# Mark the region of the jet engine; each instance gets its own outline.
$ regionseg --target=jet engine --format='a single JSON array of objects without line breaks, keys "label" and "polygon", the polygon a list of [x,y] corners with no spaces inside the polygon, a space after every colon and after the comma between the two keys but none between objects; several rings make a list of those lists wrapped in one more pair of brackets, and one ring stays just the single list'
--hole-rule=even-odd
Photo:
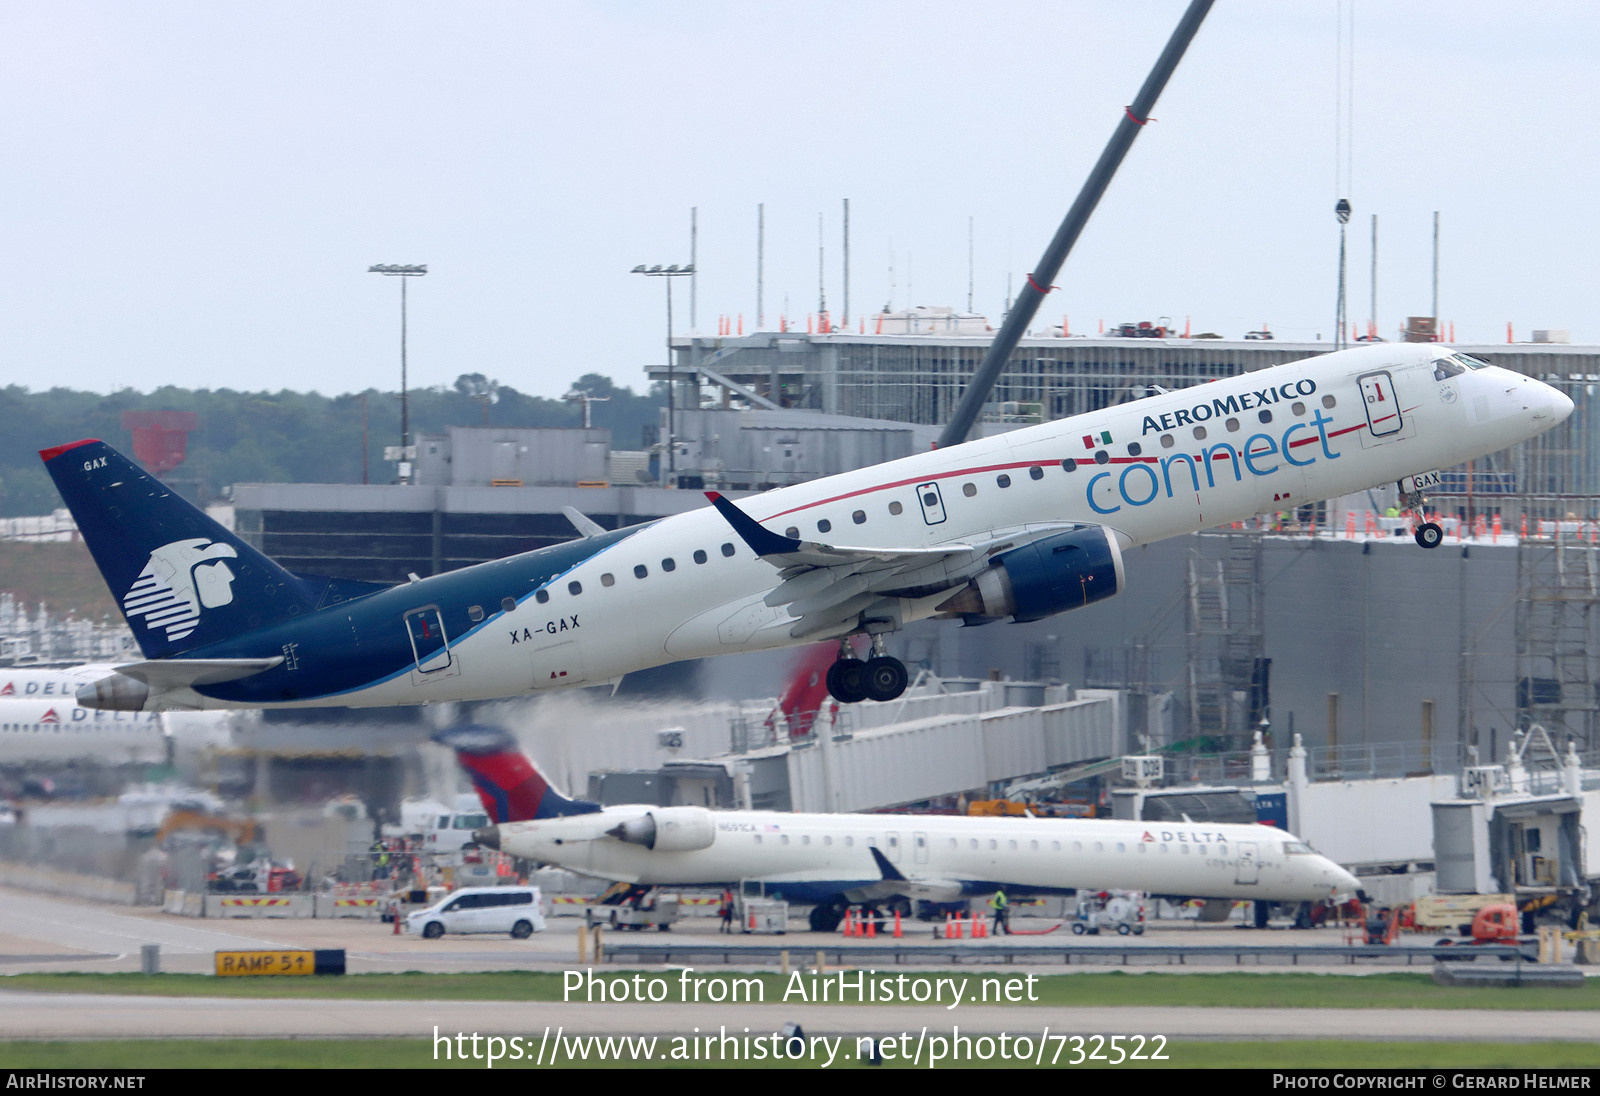
[{"label": "jet engine", "polygon": [[1114,533],[1102,526],[1085,526],[1049,536],[994,556],[989,567],[956,594],[938,606],[939,612],[996,618],[1009,616],[1019,623],[1030,622],[1098,601],[1120,592],[1125,583],[1122,556]]},{"label": "jet engine", "polygon": [[695,851],[707,848],[714,842],[715,828],[711,814],[707,809],[696,807],[669,807],[653,810],[622,823],[606,831],[607,835],[627,843],[641,845],[651,850],[668,852]]}]

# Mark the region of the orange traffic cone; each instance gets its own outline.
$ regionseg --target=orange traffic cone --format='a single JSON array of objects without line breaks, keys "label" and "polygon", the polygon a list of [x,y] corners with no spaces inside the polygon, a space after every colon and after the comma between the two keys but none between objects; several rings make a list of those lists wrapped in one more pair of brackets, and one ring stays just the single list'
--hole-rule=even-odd
[{"label": "orange traffic cone", "polygon": [[893,937],[897,939],[903,938],[900,908],[897,906],[894,911],[894,922]]}]

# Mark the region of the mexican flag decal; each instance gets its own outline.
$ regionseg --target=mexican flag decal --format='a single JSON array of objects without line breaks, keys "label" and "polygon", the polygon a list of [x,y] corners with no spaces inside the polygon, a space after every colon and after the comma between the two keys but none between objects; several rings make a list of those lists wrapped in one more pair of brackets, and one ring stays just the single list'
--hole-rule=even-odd
[{"label": "mexican flag decal", "polygon": [[1100,445],[1108,445],[1112,444],[1112,437],[1109,431],[1102,431],[1097,435],[1083,435],[1083,441],[1086,449],[1093,449]]}]

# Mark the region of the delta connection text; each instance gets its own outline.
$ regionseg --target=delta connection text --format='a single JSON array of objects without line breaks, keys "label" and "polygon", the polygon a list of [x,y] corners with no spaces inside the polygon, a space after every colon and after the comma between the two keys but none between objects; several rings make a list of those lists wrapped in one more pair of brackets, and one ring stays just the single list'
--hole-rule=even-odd
[{"label": "delta connection text", "polygon": [[[893,974],[877,975],[876,970],[841,970],[822,974],[794,971],[788,976],[779,1003],[825,1003],[938,1004],[952,1010],[964,1003],[1025,1003],[1038,1001],[1036,975],[963,977]],[[695,968],[685,967],[675,977],[637,973],[613,976],[597,975],[593,969],[563,971],[563,1001],[593,1003],[659,1003],[670,1001],[717,1003],[765,1003],[765,983],[761,978],[719,974],[695,976]]]}]

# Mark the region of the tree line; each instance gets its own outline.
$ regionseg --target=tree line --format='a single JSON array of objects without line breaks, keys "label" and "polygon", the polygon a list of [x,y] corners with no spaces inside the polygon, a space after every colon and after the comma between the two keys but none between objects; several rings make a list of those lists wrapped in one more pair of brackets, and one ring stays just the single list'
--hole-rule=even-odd
[{"label": "tree line", "polygon": [[[35,392],[14,384],[0,389],[0,517],[46,514],[62,505],[37,451],[83,438],[100,438],[132,456],[131,434],[121,424],[122,411],[172,410],[197,412],[198,427],[188,438],[187,459],[165,478],[192,499],[211,500],[235,482],[363,483],[363,452],[369,483],[392,483],[395,466],[382,460],[384,447],[399,445],[400,401],[397,393],[374,390],[335,396],[306,393],[163,387],[144,394],[128,388],[108,395],[58,388]],[[583,421],[580,403],[528,395],[477,373],[460,375],[453,385],[410,390],[408,400],[412,439],[453,426],[578,427]],[[663,384],[642,395],[593,372],[577,379],[571,388],[605,400],[591,403],[592,426],[610,429],[613,449],[638,449],[653,442],[665,396]]]}]

